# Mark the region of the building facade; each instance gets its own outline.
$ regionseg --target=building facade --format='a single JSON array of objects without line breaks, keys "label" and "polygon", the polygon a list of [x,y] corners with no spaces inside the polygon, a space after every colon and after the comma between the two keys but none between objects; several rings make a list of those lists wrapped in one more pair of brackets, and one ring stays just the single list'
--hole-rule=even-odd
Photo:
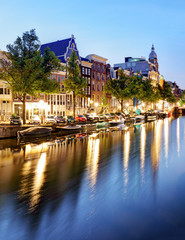
[{"label": "building facade", "polygon": [[[95,54],[91,54],[85,57],[92,63],[91,78],[91,110],[96,112],[97,113],[101,112],[103,107],[103,93],[104,87],[107,81],[110,77],[110,65],[106,63],[107,61],[107,59],[103,57],[99,56]],[[111,100],[111,96],[108,94],[106,94],[108,105],[110,105]]]},{"label": "building facade", "polygon": [[155,85],[158,83],[159,83],[159,77],[160,75],[159,70],[159,66],[156,52],[155,51],[154,45],[152,45],[151,52],[150,51],[148,62],[144,57],[138,58],[126,57],[124,63],[116,64],[114,64],[114,68],[115,70],[121,67],[124,71],[125,70],[132,72],[133,74],[137,74],[138,73],[147,78],[151,79],[152,84]]}]

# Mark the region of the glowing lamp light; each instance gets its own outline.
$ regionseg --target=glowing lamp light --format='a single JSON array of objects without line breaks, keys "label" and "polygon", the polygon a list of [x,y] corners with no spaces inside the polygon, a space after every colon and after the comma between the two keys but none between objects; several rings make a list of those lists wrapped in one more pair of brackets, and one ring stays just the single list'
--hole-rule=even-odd
[{"label": "glowing lamp light", "polygon": [[95,106],[96,107],[98,107],[98,103],[96,101]]}]

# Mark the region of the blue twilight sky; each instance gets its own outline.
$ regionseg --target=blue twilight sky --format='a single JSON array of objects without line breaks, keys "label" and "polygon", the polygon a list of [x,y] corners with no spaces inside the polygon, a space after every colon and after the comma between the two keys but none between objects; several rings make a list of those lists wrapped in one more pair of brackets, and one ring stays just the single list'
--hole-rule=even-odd
[{"label": "blue twilight sky", "polygon": [[159,63],[159,71],[164,76],[167,81],[176,81],[181,88],[185,89],[184,64],[185,66],[185,0],[177,0],[173,1],[167,0],[157,0],[153,1],[143,0],[134,0],[130,1],[122,0],[88,0],[55,0],[51,1],[45,0],[33,0],[29,1],[23,0],[0,0],[0,50],[6,50],[6,45],[14,42],[17,36],[21,36],[23,32],[35,28],[41,43],[46,43],[67,38],[74,34],[76,39],[77,46],[81,56],[85,56],[92,53],[108,58],[108,62],[112,65],[116,63],[124,62],[124,58],[128,56],[137,57],[143,56],[147,58],[154,43]]}]

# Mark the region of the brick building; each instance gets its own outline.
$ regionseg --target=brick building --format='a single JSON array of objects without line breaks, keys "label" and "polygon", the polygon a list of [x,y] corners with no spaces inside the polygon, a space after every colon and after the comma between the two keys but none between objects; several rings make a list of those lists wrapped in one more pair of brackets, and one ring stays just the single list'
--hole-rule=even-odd
[{"label": "brick building", "polygon": [[[103,57],[99,56],[95,54],[91,54],[86,57],[92,64],[91,77],[91,109],[93,110],[95,109],[97,113],[100,112],[101,112],[103,104],[103,90],[105,85],[107,81],[110,77],[110,65],[106,63],[107,61],[107,59]],[[108,93],[107,95],[108,103],[109,104],[111,97]]]}]

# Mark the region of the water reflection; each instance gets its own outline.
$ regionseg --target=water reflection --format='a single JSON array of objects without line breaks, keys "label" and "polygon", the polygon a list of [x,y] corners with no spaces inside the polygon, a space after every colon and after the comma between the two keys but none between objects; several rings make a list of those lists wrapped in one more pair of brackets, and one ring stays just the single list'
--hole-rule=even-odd
[{"label": "water reflection", "polygon": [[124,147],[123,152],[124,150],[123,154],[124,158],[123,160],[124,174],[124,186],[126,186],[128,182],[128,167],[129,161],[130,145],[130,132],[129,130],[125,132],[124,137]]},{"label": "water reflection", "polygon": [[93,138],[97,136],[96,135],[92,135],[89,139],[88,141],[87,150],[87,169],[89,173],[89,177],[91,181],[91,188],[93,188],[96,182],[96,179],[98,170],[99,152],[100,143],[100,139],[95,139]]},{"label": "water reflection", "polygon": [[140,146],[140,165],[142,177],[142,181],[144,181],[144,172],[145,160],[145,156],[146,140],[146,129],[145,125],[142,125],[141,130]]},{"label": "water reflection", "polygon": [[177,138],[177,149],[178,155],[179,157],[180,147],[180,120],[178,117],[177,122],[176,134]]},{"label": "water reflection", "polygon": [[154,136],[152,141],[151,150],[151,158],[153,170],[156,171],[158,169],[160,158],[160,154],[161,138],[161,130],[162,120],[158,120],[154,122]]},{"label": "water reflection", "polygon": [[[60,235],[68,239],[83,240],[84,236],[89,239],[122,239],[127,235],[133,240],[133,230],[139,233],[142,239],[151,239],[145,236],[147,231],[155,233],[154,226],[168,218],[164,230],[176,219],[177,214],[168,214],[169,209],[177,205],[174,196],[178,196],[178,191],[183,194],[183,183],[178,190],[176,180],[185,172],[184,161],[185,150],[179,144],[185,144],[184,136],[180,132],[180,124],[184,126],[185,118],[172,120],[168,119],[160,120],[134,127],[125,128],[121,131],[100,132],[87,135],[63,139],[51,139],[43,143],[24,143],[18,144],[13,139],[9,145],[4,141],[4,147],[0,151],[0,234],[2,239],[10,239],[11,234],[16,234],[11,239],[58,239]],[[178,154],[182,156],[177,163],[176,159]],[[33,231],[38,235],[31,238]],[[154,187],[154,174],[157,182]],[[169,200],[172,204],[168,210]],[[120,226],[117,236],[117,226]],[[156,209],[160,206],[160,213]],[[169,225],[168,216],[171,216]]]},{"label": "water reflection", "polygon": [[41,188],[43,184],[45,179],[44,178],[44,173],[46,166],[46,154],[44,151],[41,155],[39,160],[35,171],[35,175],[33,180],[33,184],[31,194],[31,198],[30,202],[31,202],[30,206],[30,210],[33,211],[37,205],[40,197],[40,194]]}]

